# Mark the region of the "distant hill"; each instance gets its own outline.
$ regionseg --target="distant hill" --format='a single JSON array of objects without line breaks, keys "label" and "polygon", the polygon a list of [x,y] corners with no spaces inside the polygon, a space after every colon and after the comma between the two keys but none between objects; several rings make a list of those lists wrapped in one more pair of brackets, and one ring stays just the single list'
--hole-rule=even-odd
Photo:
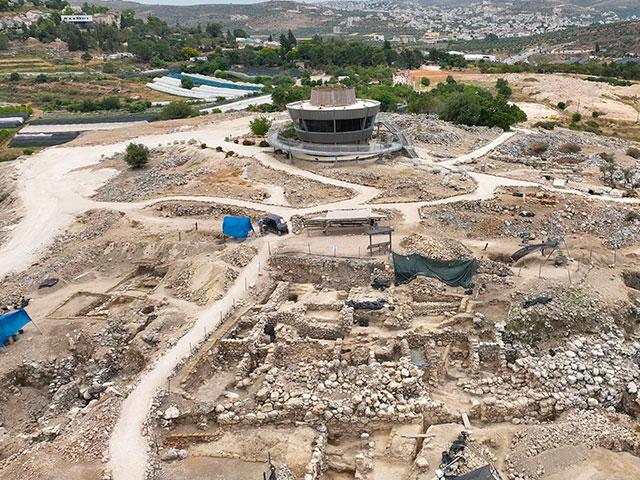
[{"label": "distant hill", "polygon": [[640,21],[622,22],[609,24],[575,28],[527,37],[511,38],[503,38],[496,40],[475,40],[464,42],[454,42],[449,45],[453,48],[468,51],[482,51],[487,53],[504,52],[514,53],[526,48],[539,47],[549,51],[549,47],[562,47],[568,50],[595,50],[597,44],[600,50],[599,54],[603,57],[621,57],[628,53],[640,55]]},{"label": "distant hill", "polygon": [[[150,5],[127,1],[117,0],[93,0],[89,3],[106,6],[118,10],[131,9],[135,11],[138,17],[156,16],[170,24],[178,24],[188,26],[203,25],[210,22],[216,22],[221,24],[226,28],[244,28],[249,34],[256,33],[286,32],[290,28],[296,31],[316,30],[320,33],[324,30],[329,31],[332,26],[328,24],[334,20],[333,10],[323,6],[292,1],[271,1],[253,4],[207,4],[187,6],[163,5]],[[72,5],[80,5],[84,0],[71,0]]]}]

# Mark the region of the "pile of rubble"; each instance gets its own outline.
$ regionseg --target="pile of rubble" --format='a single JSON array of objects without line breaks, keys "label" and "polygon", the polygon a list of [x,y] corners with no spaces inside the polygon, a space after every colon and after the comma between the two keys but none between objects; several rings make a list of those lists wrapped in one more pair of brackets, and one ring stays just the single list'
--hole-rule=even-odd
[{"label": "pile of rubble", "polygon": [[148,208],[157,212],[164,217],[190,217],[208,219],[220,219],[226,216],[249,216],[255,222],[266,215],[266,212],[245,208],[208,202],[188,201],[161,201]]},{"label": "pile of rubble", "polygon": [[453,239],[436,238],[427,236],[419,233],[414,233],[402,239],[400,243],[403,251],[407,254],[418,254],[430,258],[441,260],[455,260],[472,258],[473,256],[471,251],[461,243]]},{"label": "pile of rubble", "polygon": [[[508,314],[506,328],[510,336],[514,337],[519,341],[532,345],[552,339],[557,339],[559,335],[582,332],[589,333],[607,329],[615,324],[610,307],[603,302],[594,292],[585,290],[578,287],[568,287],[559,285],[555,288],[550,285],[543,288],[536,289],[525,294],[515,294]],[[620,318],[624,310],[616,308],[616,317]]]},{"label": "pile of rubble", "polygon": [[[160,190],[178,186],[182,186],[205,173],[204,168],[176,171],[172,171],[193,159],[192,147],[188,146],[172,148],[154,148],[150,150],[150,158],[160,158],[159,162],[154,166],[140,170],[135,176],[129,178],[130,172],[126,170],[98,188],[93,198],[99,201],[114,202],[132,202],[145,199]],[[124,162],[124,155],[119,153],[107,160]]]},{"label": "pile of rubble", "polygon": [[534,426],[517,431],[512,439],[510,452],[506,459],[507,463],[509,478],[515,480],[536,480],[544,477],[545,471],[544,466],[546,462],[544,454],[564,446],[582,446],[590,449],[601,447],[617,452],[626,451],[637,455],[640,450],[640,436],[616,416],[610,416],[596,411],[571,411],[558,422]]},{"label": "pile of rubble", "polygon": [[479,147],[495,139],[503,132],[501,128],[471,127],[463,125],[456,125],[440,120],[436,114],[418,114],[412,115],[387,113],[379,115],[383,118],[388,120],[399,128],[415,146],[422,147],[438,146],[432,153],[437,155],[462,153],[451,149],[454,146],[458,147],[462,145],[469,151]]},{"label": "pile of rubble", "polygon": [[[637,209],[631,206],[594,201],[573,195],[556,195],[552,197],[543,192],[538,192],[529,200],[526,208],[538,214],[532,218],[523,217],[519,214],[525,209],[522,205],[509,205],[499,198],[481,201],[465,201],[431,207],[423,207],[420,212],[423,218],[432,220],[438,224],[461,230],[467,231],[480,238],[505,237],[517,238],[524,232],[528,233],[530,239],[563,238],[571,234],[589,234],[601,239],[607,248],[616,249],[640,242],[640,216]],[[551,204],[552,208],[548,214],[541,213],[539,209],[550,209],[544,202]]]},{"label": "pile of rubble", "polygon": [[582,153],[582,149],[587,147],[592,150],[599,148],[610,150],[627,148],[629,142],[615,138],[583,132],[579,132],[562,129],[557,129],[553,131],[544,131],[544,133],[536,133],[531,135],[517,136],[497,147],[492,156],[504,161],[529,165],[535,165],[541,162],[562,162],[563,157],[577,159],[581,162],[587,161],[594,162],[599,155]]},{"label": "pile of rubble", "polygon": [[[319,360],[297,364],[287,368],[281,368],[268,364],[263,364],[250,374],[249,380],[254,381],[261,377],[261,388],[252,396],[243,398],[238,394],[227,391],[219,402],[196,403],[190,411],[179,414],[195,418],[203,415],[222,424],[253,424],[303,421],[309,424],[335,423],[340,424],[365,424],[378,421],[396,421],[403,422],[418,418],[423,410],[434,406],[427,396],[421,377],[423,372],[407,359],[396,362],[379,363],[372,357],[368,364],[352,365],[340,360],[327,361]],[[161,425],[173,419],[167,417],[167,411],[159,412]]]},{"label": "pile of rubble", "polygon": [[257,248],[250,245],[241,244],[224,250],[219,259],[230,265],[237,268],[242,268],[249,264],[250,262],[257,253]]}]

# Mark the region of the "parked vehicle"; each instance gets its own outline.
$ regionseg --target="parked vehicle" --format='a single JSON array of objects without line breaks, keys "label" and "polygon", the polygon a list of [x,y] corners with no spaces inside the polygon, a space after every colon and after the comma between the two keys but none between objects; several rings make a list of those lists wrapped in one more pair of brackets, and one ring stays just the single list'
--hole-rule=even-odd
[{"label": "parked vehicle", "polygon": [[260,230],[262,234],[269,232],[274,233],[278,235],[288,234],[289,232],[288,225],[284,218],[278,215],[269,213],[266,217],[259,219]]}]

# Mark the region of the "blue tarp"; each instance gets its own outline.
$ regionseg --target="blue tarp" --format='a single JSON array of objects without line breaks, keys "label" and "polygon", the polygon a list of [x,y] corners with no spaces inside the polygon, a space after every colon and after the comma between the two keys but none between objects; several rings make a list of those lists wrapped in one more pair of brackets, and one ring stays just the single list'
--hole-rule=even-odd
[{"label": "blue tarp", "polygon": [[7,338],[17,334],[22,327],[32,320],[24,309],[20,309],[20,310],[0,316],[0,347],[2,347]]},{"label": "blue tarp", "polygon": [[250,218],[245,216],[241,217],[229,216],[225,216],[223,220],[223,232],[224,234],[234,238],[247,238],[249,233],[254,230],[252,226]]}]

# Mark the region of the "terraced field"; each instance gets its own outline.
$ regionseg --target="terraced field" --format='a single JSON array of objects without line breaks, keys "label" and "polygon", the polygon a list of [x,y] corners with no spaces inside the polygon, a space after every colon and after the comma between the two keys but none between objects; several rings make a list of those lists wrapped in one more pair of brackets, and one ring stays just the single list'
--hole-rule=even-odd
[{"label": "terraced field", "polygon": [[60,67],[42,59],[33,57],[20,57],[16,58],[0,58],[0,74],[9,74],[13,72],[44,72],[51,71]]}]

